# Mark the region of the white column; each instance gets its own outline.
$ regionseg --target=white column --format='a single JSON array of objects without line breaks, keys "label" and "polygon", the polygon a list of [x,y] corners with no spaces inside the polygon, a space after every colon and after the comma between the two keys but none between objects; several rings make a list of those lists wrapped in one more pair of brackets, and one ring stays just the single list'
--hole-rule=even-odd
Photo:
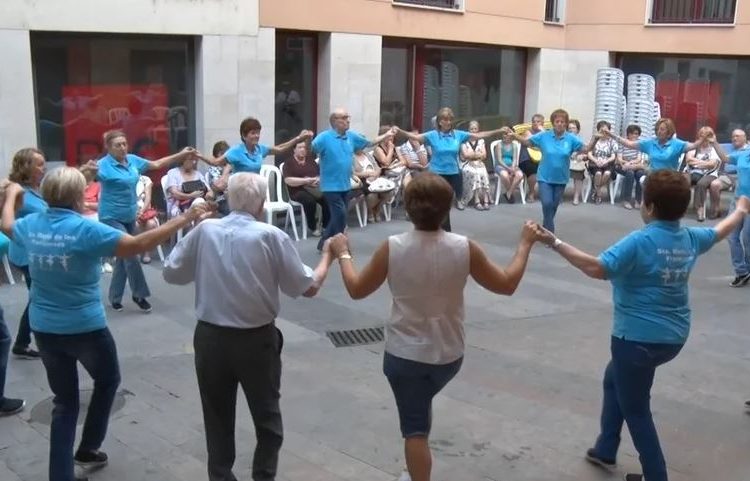
[{"label": "white column", "polygon": [[33,76],[31,60],[30,36],[28,30],[0,30],[0,66],[0,133],[0,176],[6,176],[10,168],[13,154],[22,147],[37,146],[37,141],[33,84]]},{"label": "white column", "polygon": [[240,141],[239,127],[241,120],[249,116],[259,119],[262,125],[261,143],[274,145],[275,57],[275,28],[260,28],[257,36],[207,35],[201,38],[196,64],[196,123],[198,149],[209,153],[215,141],[226,140],[231,145]]},{"label": "white column", "polygon": [[328,127],[330,111],[338,107],[346,108],[352,117],[351,128],[371,138],[375,136],[379,127],[380,115],[381,66],[382,60],[382,36],[339,33],[321,34],[319,44],[318,89],[318,125],[321,130]]},{"label": "white column", "polygon": [[578,119],[581,123],[581,130],[584,136],[591,132],[595,121],[594,117],[596,86],[596,73],[599,68],[609,67],[611,63],[609,51],[557,50],[559,49],[529,49],[527,72],[525,110],[526,122],[535,113],[541,113],[547,118],[552,111],[558,108],[562,108],[568,111],[572,118]]}]

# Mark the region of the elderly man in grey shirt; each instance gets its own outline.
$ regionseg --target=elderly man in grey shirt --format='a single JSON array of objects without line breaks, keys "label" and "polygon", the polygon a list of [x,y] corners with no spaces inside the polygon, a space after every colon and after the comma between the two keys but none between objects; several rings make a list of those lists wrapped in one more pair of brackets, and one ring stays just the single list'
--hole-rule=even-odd
[{"label": "elderly man in grey shirt", "polygon": [[228,185],[228,200],[231,213],[222,219],[205,220],[179,242],[165,262],[163,277],[169,283],[183,285],[195,280],[195,301],[198,320],[194,336],[195,364],[203,411],[208,453],[208,473],[210,481],[237,481],[232,471],[235,458],[235,413],[238,385],[242,387],[254,422],[257,442],[253,460],[252,477],[254,481],[271,481],[275,479],[283,433],[279,403],[281,366],[280,354],[284,339],[274,322],[279,310],[279,290],[292,297],[315,295],[326,277],[332,258],[327,245],[315,271],[303,264],[293,243],[284,232],[274,226],[257,221],[262,214],[266,188],[266,180],[254,173],[237,173],[230,177]]}]

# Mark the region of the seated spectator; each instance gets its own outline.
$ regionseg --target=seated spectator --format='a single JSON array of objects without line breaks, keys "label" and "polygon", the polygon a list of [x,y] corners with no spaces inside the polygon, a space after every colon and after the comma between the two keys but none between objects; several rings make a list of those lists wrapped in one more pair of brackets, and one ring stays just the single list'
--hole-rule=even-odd
[{"label": "seated spectator", "polygon": [[[583,182],[585,178],[586,165],[587,155],[580,152],[576,152],[572,154],[570,161],[570,174],[574,184],[574,188],[573,205],[578,205],[583,199]],[[571,119],[568,125],[568,132],[580,138],[580,122],[576,119]]]},{"label": "seated spectator", "polygon": [[[98,211],[101,188],[100,183],[96,180],[97,170],[86,164],[80,167],[80,169],[86,181],[86,186],[84,190],[84,201],[82,211],[84,217],[98,222]],[[113,268],[108,259],[102,259],[102,273],[112,273]]]},{"label": "seated spectator", "polygon": [[[308,156],[307,142],[298,142],[294,149],[292,158],[284,163],[282,176],[287,187],[290,199],[302,204],[312,237],[319,237],[322,231],[328,223],[329,217],[329,208],[320,189],[320,169],[318,164]],[[317,214],[317,206],[321,207],[321,216],[320,223]]]},{"label": "seated spectator", "polygon": [[[423,144],[416,140],[409,139],[396,149],[396,154],[399,159],[406,167],[407,171],[403,179],[403,187],[405,188],[413,178],[426,171],[428,166],[428,154],[427,150]],[[412,127],[409,132],[418,135],[419,130]]]},{"label": "seated spectator", "polygon": [[498,176],[498,180],[504,188],[506,201],[513,204],[513,194],[523,181],[523,173],[519,167],[520,144],[514,142],[511,134],[508,133],[503,136],[501,141],[495,145],[495,156],[496,162],[494,169]]},{"label": "seated spectator", "polygon": [[[228,215],[230,211],[228,205],[226,197],[226,185],[223,185],[220,180],[222,177],[223,167],[210,165],[207,171],[206,179],[215,197],[218,213],[222,216]],[[215,143],[212,150],[213,157],[218,158],[224,155],[224,154],[230,147],[226,141],[222,140]]]},{"label": "seated spectator", "polygon": [[[393,138],[394,137],[390,136],[376,145],[373,150],[373,155],[379,166],[382,170],[382,175],[391,178],[400,178],[407,167],[396,154],[396,149]],[[380,128],[378,135],[383,135],[391,130],[391,126],[384,126]]]},{"label": "seated spectator", "polygon": [[[720,167],[718,173],[718,177],[711,182],[709,190],[710,192],[711,210],[708,215],[709,219],[714,219],[721,216],[721,192],[735,188],[737,181],[737,168],[734,157],[729,156],[727,162],[723,162]],[[750,148],[747,141],[747,136],[745,131],[741,129],[737,129],[732,132],[731,142],[731,146],[727,151],[728,153],[739,150]]]},{"label": "seated spectator", "polygon": [[[647,163],[644,154],[638,150],[623,146],[618,150],[615,170],[617,175],[621,175],[624,177],[621,189],[621,197],[623,201],[623,207],[626,209],[631,209],[635,206],[636,209],[640,209],[642,198],[642,187],[641,180],[646,175],[647,167]],[[640,138],[642,131],[638,125],[629,125],[626,130],[626,135],[628,139],[634,142]],[[633,204],[632,200],[632,190],[635,182],[635,200]]]},{"label": "seated spectator", "polygon": [[712,128],[707,126],[700,129],[698,134],[699,138],[704,139],[697,147],[697,148],[686,153],[685,159],[686,169],[685,174],[694,190],[693,201],[694,207],[696,211],[698,221],[703,222],[706,216],[705,207],[706,194],[712,182],[717,179],[718,168],[721,162],[719,155],[713,145],[715,141],[715,134]]},{"label": "seated spectator", "polygon": [[[155,229],[158,225],[157,217],[158,213],[152,204],[152,195],[153,181],[147,176],[141,175],[136,185],[137,207],[136,221],[139,233],[143,233],[147,231]],[[151,261],[150,253],[146,252],[141,257],[141,262],[148,265]]]},{"label": "seated spectator", "polygon": [[[382,176],[382,169],[378,166],[371,153],[360,149],[354,152],[353,161],[353,175],[361,180],[362,190],[366,196],[368,211],[368,222],[380,222],[382,207],[386,202],[389,202],[394,194],[395,184],[390,180]],[[391,188],[387,191],[388,183],[390,183]]]},{"label": "seated spectator", "polygon": [[[463,197],[462,202],[467,205],[472,202],[477,210],[487,210],[490,208],[489,191],[489,178],[485,162],[487,155],[484,140],[480,138],[475,140],[469,140],[461,146],[460,156],[463,162],[462,170],[463,184]],[[479,124],[476,120],[469,123],[469,133],[475,133],[479,132]]]},{"label": "seated spectator", "polygon": [[168,171],[165,191],[167,198],[167,211],[168,217],[175,217],[189,209],[193,202],[199,199],[204,200],[208,195],[210,188],[203,174],[196,169],[197,165],[197,160],[193,159],[186,159],[177,167],[172,168]]},{"label": "seated spectator", "polygon": [[[587,154],[588,158],[588,168],[592,184],[592,200],[597,204],[601,204],[604,190],[608,185],[613,173],[618,148],[618,144],[612,139],[608,137],[604,137],[597,140],[592,151]],[[611,129],[611,125],[606,121],[599,121],[596,126],[597,130],[600,134]]]}]

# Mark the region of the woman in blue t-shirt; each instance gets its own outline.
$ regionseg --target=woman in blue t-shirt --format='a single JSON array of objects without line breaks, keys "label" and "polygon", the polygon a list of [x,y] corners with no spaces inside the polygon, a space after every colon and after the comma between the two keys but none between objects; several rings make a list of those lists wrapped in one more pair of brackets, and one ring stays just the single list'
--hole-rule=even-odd
[{"label": "woman in blue t-shirt", "polygon": [[[44,212],[48,206],[39,193],[39,187],[44,176],[46,165],[44,154],[36,148],[23,148],[14,154],[9,175],[10,180],[17,183],[23,187],[24,192],[22,204],[16,215],[19,219],[36,212]],[[18,330],[12,350],[14,356],[25,359],[39,359],[39,353],[30,347],[31,341],[31,334],[29,320],[29,299],[19,321]],[[23,273],[28,292],[31,292],[31,280],[28,269],[28,256],[26,250],[17,242],[11,241],[9,246],[8,255],[9,261],[19,270]]]},{"label": "woman in blue t-shirt", "polygon": [[[117,130],[106,132],[103,140],[108,153],[95,163],[91,162],[85,166],[97,169],[97,178],[101,185],[101,190],[98,215],[101,222],[132,235],[136,232],[138,219],[142,213],[138,207],[137,185],[142,175],[149,171],[162,169],[190,158],[197,158],[198,152],[190,146],[175,154],[153,161],[128,153],[128,143],[124,132]],[[151,295],[140,263],[137,257],[123,258],[118,256],[115,263],[109,290],[109,302],[115,311],[123,311],[122,299],[126,283],[130,285],[133,302],[144,312],[151,312],[151,304],[145,299]]]},{"label": "woman in blue t-shirt", "polygon": [[655,125],[655,138],[636,140],[630,140],[606,129],[605,134],[613,138],[620,144],[628,148],[641,151],[649,157],[650,172],[664,169],[677,170],[679,166],[681,157],[684,153],[694,150],[703,143],[716,147],[717,143],[715,137],[710,141],[708,132],[699,132],[701,136],[693,143],[675,137],[675,124],[670,118],[660,118]]},{"label": "woman in blue t-shirt", "polygon": [[610,281],[613,285],[614,321],[611,342],[611,359],[604,373],[604,397],[601,415],[601,432],[593,448],[587,451],[586,460],[608,469],[615,466],[623,421],[627,424],[642,465],[643,475],[627,474],[626,481],[667,481],[667,469],[650,409],[651,388],[657,367],[674,359],[683,347],[688,337],[691,315],[688,299],[688,279],[698,257],[726,237],[743,222],[750,210],[750,199],[741,196],[736,202],[736,210],[713,228],[681,227],[680,220],[687,210],[691,196],[689,183],[680,173],[670,170],[660,170],[650,175],[645,183],[641,215],[647,226],[630,234],[603,252],[598,258],[581,251],[546,232],[544,242],[589,277]]},{"label": "woman in blue t-shirt", "polygon": [[[100,286],[101,258],[110,256],[127,257],[149,251],[172,236],[179,229],[209,214],[208,204],[204,203],[154,229],[134,237],[118,229],[82,216],[86,179],[77,169],[65,167],[49,172],[41,185],[40,193],[49,206],[47,211],[30,214],[16,221],[15,209],[25,191],[20,185],[11,182],[7,188],[0,226],[3,232],[24,247],[28,253],[31,288],[30,320],[54,398],[51,427],[49,475],[51,480],[74,480],[74,463],[91,469],[107,464],[107,455],[99,450],[104,439],[112,405],[120,379],[115,343],[107,327]],[[94,379],[94,388],[80,443],[75,455],[73,450],[79,406],[78,362]]]},{"label": "woman in blue t-shirt", "polygon": [[586,153],[592,149],[597,137],[593,137],[588,145],[584,145],[577,135],[568,133],[569,115],[565,110],[559,109],[550,114],[550,119],[553,124],[553,129],[542,131],[527,138],[514,132],[509,128],[504,128],[503,132],[512,134],[513,138],[525,147],[536,147],[542,152],[542,156],[537,173],[538,192],[542,207],[544,227],[553,232],[555,228],[554,220],[558,207],[562,200],[563,194],[570,177],[570,158],[575,152]]},{"label": "woman in blue t-shirt", "polygon": [[[421,134],[406,131],[399,128],[398,132],[410,140],[425,144],[430,150],[430,162],[428,166],[429,171],[441,176],[450,184],[458,201],[456,206],[462,211],[465,205],[461,201],[463,187],[460,171],[460,160],[459,156],[462,143],[469,141],[473,141],[499,135],[505,130],[501,129],[471,133],[467,131],[454,129],[454,114],[451,108],[445,107],[440,109],[436,117],[437,129],[425,132]],[[446,231],[451,232],[450,213],[448,213],[442,227]]]}]

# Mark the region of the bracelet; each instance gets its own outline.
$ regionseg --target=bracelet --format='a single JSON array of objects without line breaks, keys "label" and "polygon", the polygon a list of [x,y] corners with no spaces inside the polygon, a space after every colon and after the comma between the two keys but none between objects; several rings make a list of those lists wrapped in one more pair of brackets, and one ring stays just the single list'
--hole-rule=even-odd
[{"label": "bracelet", "polygon": [[349,260],[353,260],[353,258],[350,253],[345,253],[338,256],[339,261],[340,260],[345,260],[345,259]]}]

